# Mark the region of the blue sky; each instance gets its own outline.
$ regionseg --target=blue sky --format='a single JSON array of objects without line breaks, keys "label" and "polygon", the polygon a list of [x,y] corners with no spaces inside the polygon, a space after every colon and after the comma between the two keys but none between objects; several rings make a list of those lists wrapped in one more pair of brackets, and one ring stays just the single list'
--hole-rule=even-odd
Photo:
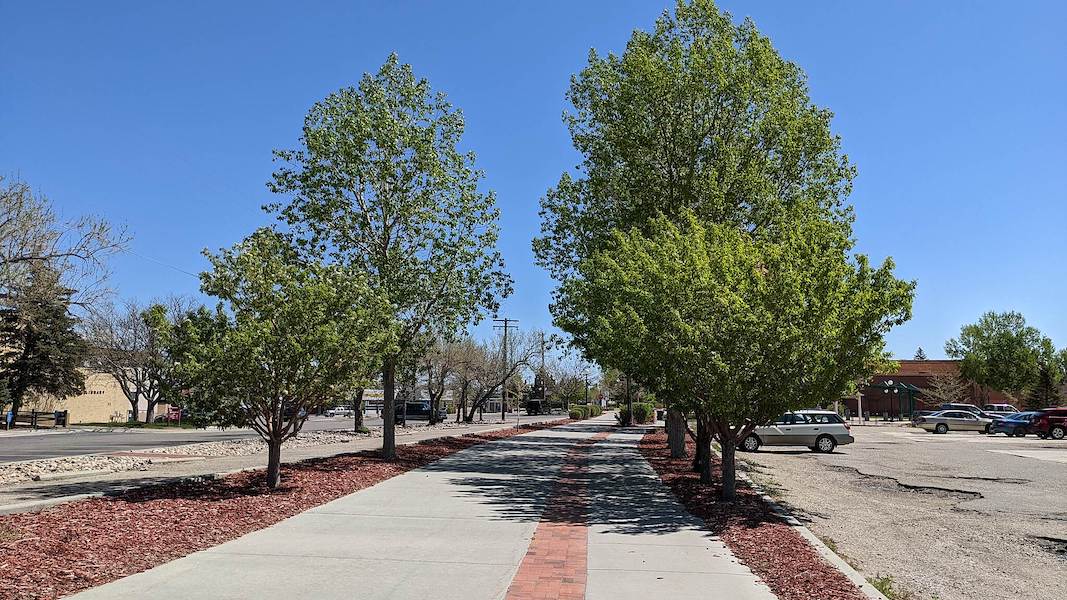
[{"label": "blue sky", "polygon": [[[538,232],[538,197],[578,160],[560,118],[569,77],[583,66],[589,49],[620,50],[634,28],[648,28],[670,1],[414,2],[255,2],[0,2],[0,173],[20,176],[51,198],[65,215],[93,213],[127,225],[134,234],[133,252],[115,260],[113,285],[121,296],[145,300],[171,293],[196,294],[198,280],[153,259],[195,274],[206,266],[200,249],[228,246],[270,219],[259,207],[271,198],[264,185],[273,169],[270,150],[295,145],[303,116],[315,101],[378,67],[393,50],[467,114],[466,147],[475,151],[502,210],[503,251],[517,284],[503,311],[526,327],[547,326],[551,282],[533,263],[528,240]],[[721,2],[737,18],[750,15],[781,52],[807,70],[814,101],[835,111],[834,127],[859,171],[854,190],[859,248],[877,260],[893,255],[901,277],[919,280],[914,319],[890,335],[889,349],[906,358],[921,344],[933,358],[942,355],[943,342],[985,310],[1017,309],[1061,346],[1067,345],[1067,51],[1067,6],[1059,2],[765,2]]]}]

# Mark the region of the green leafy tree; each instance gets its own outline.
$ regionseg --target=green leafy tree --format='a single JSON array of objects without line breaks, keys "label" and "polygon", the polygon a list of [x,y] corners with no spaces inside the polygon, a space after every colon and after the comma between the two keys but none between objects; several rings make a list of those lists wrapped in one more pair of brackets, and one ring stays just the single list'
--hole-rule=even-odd
[{"label": "green leafy tree", "polygon": [[281,235],[262,228],[234,248],[209,256],[214,269],[202,275],[202,291],[224,301],[231,315],[224,333],[202,353],[206,358],[206,380],[222,411],[235,415],[260,434],[268,447],[267,483],[271,488],[280,485],[280,462],[282,442],[297,435],[308,415],[349,395],[364,383],[386,353],[395,352],[391,315],[384,300],[367,286],[363,274],[343,266],[326,266],[301,259]]},{"label": "green leafy tree", "polygon": [[226,410],[226,404],[216,403],[210,379],[211,352],[218,347],[229,328],[230,321],[221,302],[213,311],[202,305],[195,308],[171,306],[165,315],[157,310],[153,312],[152,326],[158,333],[161,345],[164,350],[164,367],[161,371],[161,397],[170,404],[190,411],[196,420],[225,427],[241,424],[244,418],[240,413]]},{"label": "green leafy tree", "polygon": [[928,360],[927,356],[925,352],[921,346],[916,351],[914,355],[913,359],[919,361],[923,361]]},{"label": "green leafy tree", "polygon": [[844,204],[854,173],[830,127],[831,112],[811,103],[804,73],[797,65],[783,59],[749,19],[735,26],[729,14],[719,11],[710,0],[677,3],[675,14],[664,13],[651,32],[635,31],[621,56],[590,53],[587,67],[572,79],[568,97],[575,109],[565,117],[575,148],[584,156],[576,177],[566,173],[542,200],[542,235],[532,242],[537,259],[559,282],[573,276],[578,263],[608,240],[613,229],[641,228],[659,213],[675,218],[686,208],[708,222],[731,224],[750,231],[772,231],[796,218],[822,217],[844,223],[851,219],[851,209]]},{"label": "green leafy tree", "polygon": [[988,401],[989,390],[993,389],[1020,397],[1039,380],[1040,364],[1053,362],[1056,356],[1051,340],[1034,327],[1027,325],[1023,315],[1012,311],[1000,313],[991,311],[982,315],[976,323],[964,325],[957,337],[949,340],[945,346],[946,353],[952,358],[961,360],[961,375],[981,386],[984,401]]},{"label": "green leafy tree", "polygon": [[365,74],[357,86],[341,89],[313,106],[305,119],[301,149],[275,152],[286,164],[276,172],[270,186],[274,193],[292,195],[291,201],[268,206],[293,230],[302,253],[361,271],[375,294],[388,302],[399,329],[396,349],[383,360],[384,415],[383,456],[395,457],[394,414],[396,367],[420,355],[434,339],[447,339],[496,310],[500,300],[511,292],[511,282],[496,246],[499,233],[494,194],[478,191],[482,173],[474,167],[474,155],[457,150],[464,127],[464,116],[392,54],[376,74]]},{"label": "green leafy tree", "polygon": [[[692,214],[682,213],[680,226],[664,216],[651,220],[644,229],[612,234],[608,247],[579,264],[579,276],[567,281],[561,291],[559,324],[591,356],[607,366],[625,371],[653,390],[669,390],[680,404],[694,413],[701,428],[717,438],[722,448],[723,498],[734,496],[734,448],[756,427],[787,411],[838,397],[853,381],[865,374],[872,358],[883,354],[883,335],[893,326],[909,319],[914,284],[895,280],[890,259],[875,270],[862,255],[851,256],[852,241],[832,223],[818,220],[797,223],[770,236],[745,231],[731,224],[704,224]],[[712,479],[708,460],[701,465],[705,481]],[[697,439],[708,453],[711,439]]]},{"label": "green leafy tree", "polygon": [[88,354],[88,347],[77,331],[78,319],[71,314],[71,291],[59,282],[60,274],[44,265],[36,264],[31,267],[27,284],[19,287],[15,293],[5,296],[0,308],[0,387],[4,387],[13,412],[17,413],[27,397],[45,395],[61,398],[84,393],[84,375],[81,369]]}]

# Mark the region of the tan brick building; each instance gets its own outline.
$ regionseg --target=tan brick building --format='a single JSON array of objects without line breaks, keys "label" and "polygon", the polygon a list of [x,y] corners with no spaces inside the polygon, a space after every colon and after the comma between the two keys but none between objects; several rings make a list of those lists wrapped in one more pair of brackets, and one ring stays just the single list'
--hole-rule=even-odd
[{"label": "tan brick building", "polygon": [[[61,399],[51,398],[40,398],[26,402],[23,409],[47,412],[68,410],[70,424],[90,423],[125,422],[130,418],[131,406],[114,377],[105,373],[86,371],[85,393]],[[168,409],[167,404],[161,403],[156,406],[155,415],[165,415]],[[144,400],[139,407],[138,421],[144,421],[146,408]]]}]

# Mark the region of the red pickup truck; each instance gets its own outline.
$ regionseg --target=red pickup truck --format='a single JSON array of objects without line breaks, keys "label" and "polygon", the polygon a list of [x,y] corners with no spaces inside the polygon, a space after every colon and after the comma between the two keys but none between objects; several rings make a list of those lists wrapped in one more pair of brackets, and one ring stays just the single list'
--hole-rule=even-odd
[{"label": "red pickup truck", "polygon": [[1049,438],[1055,440],[1063,440],[1067,435],[1067,407],[1060,407],[1056,408],[1050,408],[1041,410],[1033,419],[1031,426],[1031,430],[1042,438]]}]

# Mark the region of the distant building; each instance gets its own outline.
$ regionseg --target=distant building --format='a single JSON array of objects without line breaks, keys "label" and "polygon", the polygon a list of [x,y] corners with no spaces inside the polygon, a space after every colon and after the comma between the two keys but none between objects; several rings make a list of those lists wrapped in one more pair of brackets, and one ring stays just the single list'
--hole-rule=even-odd
[{"label": "distant building", "polygon": [[[903,360],[895,359],[901,365],[896,373],[875,374],[869,381],[869,385],[861,388],[863,412],[874,417],[889,417],[896,418],[910,415],[913,406],[915,410],[935,410],[940,401],[926,396],[922,391],[931,388],[931,380],[938,375],[944,375],[960,377],[960,360]],[[1016,404],[1011,398],[997,391],[988,390],[988,400],[983,399],[981,387],[972,382],[966,382],[962,402],[980,406],[985,403],[1002,404]],[[850,414],[857,415],[857,403],[855,397],[847,397],[842,399]],[[894,386],[887,385],[889,381],[894,382]],[[916,392],[910,389],[921,390]]]},{"label": "distant building", "polygon": [[[40,397],[28,400],[21,410],[47,412],[68,410],[69,424],[91,423],[125,422],[133,418],[131,406],[114,377],[106,373],[86,371],[85,393],[61,399],[50,397]],[[165,416],[170,405],[161,402],[156,405],[154,416]],[[146,402],[142,399],[136,420],[144,421],[147,409]]]}]

